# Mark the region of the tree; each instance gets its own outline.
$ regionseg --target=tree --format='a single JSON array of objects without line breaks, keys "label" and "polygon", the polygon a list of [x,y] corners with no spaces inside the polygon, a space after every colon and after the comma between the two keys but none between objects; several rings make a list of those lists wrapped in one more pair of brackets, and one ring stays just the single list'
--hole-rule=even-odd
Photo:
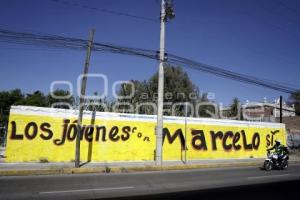
[{"label": "tree", "polygon": [[[167,66],[164,69],[164,102],[183,102],[192,100],[192,99],[190,95],[194,93],[195,94],[199,97],[199,94],[198,89],[192,82],[189,78],[186,72],[183,71],[181,67],[177,67]],[[153,93],[157,93],[158,89],[158,71],[156,74],[151,77],[148,83],[149,91]]]},{"label": "tree", "polygon": [[[53,91],[53,94],[48,94],[47,99],[47,106],[51,107],[60,108],[69,109],[71,105],[72,107],[74,104],[74,97],[69,95],[71,94],[69,93],[71,92],[60,89],[56,89],[58,90]],[[60,97],[65,97],[67,96],[71,96],[68,98],[62,98]],[[67,105],[69,104],[70,106]]]},{"label": "tree", "polygon": [[241,119],[241,111],[240,102],[238,98],[236,97],[235,97],[232,102],[232,103],[230,107],[229,113],[229,117],[238,117],[236,118]]},{"label": "tree", "polygon": [[[51,107],[53,103],[63,102],[68,103],[73,106],[74,100],[73,95],[69,98],[65,99],[61,99],[53,98],[49,93],[46,97],[41,91],[36,91],[32,94],[28,93],[27,95],[24,95],[20,89],[13,89],[15,90],[7,91],[1,91],[0,94],[0,126],[5,126],[7,125],[9,112],[12,105],[27,105],[32,106],[47,107]],[[66,96],[70,94],[68,93],[70,92],[59,89],[58,89],[54,91],[54,95],[59,96]],[[58,105],[54,107],[63,108],[69,108],[68,106],[61,104],[63,105]]]},{"label": "tree", "polygon": [[200,107],[199,108],[198,113],[200,117],[208,117],[219,118],[219,113],[218,113],[219,111],[213,103],[212,105],[208,98],[206,93],[204,93],[201,97],[199,102],[201,102],[202,103]]},{"label": "tree", "polygon": [[41,107],[45,107],[49,104],[47,104],[47,99],[45,95],[40,91],[36,91],[32,94],[27,94],[26,98],[25,98],[23,106],[24,105],[35,106]]},{"label": "tree", "polygon": [[[129,107],[128,104],[133,105],[135,110],[137,108],[137,104],[140,103],[150,102],[154,102],[152,97],[151,95],[151,91],[149,90],[149,86],[147,81],[143,81],[131,80],[132,85],[128,84],[122,84],[118,92],[118,98],[116,103],[121,105],[119,107],[118,105],[118,110],[122,112],[122,108],[125,110]],[[153,109],[150,108],[150,107],[144,106],[139,108],[139,113],[144,114],[154,114]],[[130,98],[126,98],[130,96],[133,96]]]},{"label": "tree", "polygon": [[24,99],[24,95],[22,93],[20,89],[13,89],[15,90],[8,91],[4,91],[0,92],[0,126],[5,126],[7,125],[9,112],[11,105],[19,105],[23,104]]},{"label": "tree", "polygon": [[290,100],[290,104],[294,104],[295,108],[296,115],[300,115],[300,91],[295,91],[297,92],[292,93],[289,98]]},{"label": "tree", "polygon": [[[172,104],[177,103],[189,102],[193,104],[197,103],[201,99],[199,94],[199,90],[192,82],[189,78],[186,72],[183,71],[181,67],[165,66],[164,71],[164,102]],[[147,81],[142,81],[132,80],[135,90],[132,98],[126,99],[119,99],[118,103],[122,102],[123,103],[125,102],[134,105],[135,110],[137,107],[137,103],[157,103],[158,79],[158,71]],[[122,84],[120,89],[117,94],[120,96],[127,96],[132,93],[132,88],[127,84]],[[139,113],[146,114],[156,114],[151,107],[144,106],[139,108]],[[184,115],[184,105],[176,107],[176,115]],[[172,113],[163,113],[166,115],[170,115]],[[165,108],[168,106],[164,106]]]}]

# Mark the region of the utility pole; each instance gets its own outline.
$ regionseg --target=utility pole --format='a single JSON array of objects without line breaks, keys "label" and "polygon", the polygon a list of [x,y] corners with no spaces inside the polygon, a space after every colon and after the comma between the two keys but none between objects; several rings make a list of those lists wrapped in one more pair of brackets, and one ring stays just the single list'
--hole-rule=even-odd
[{"label": "utility pole", "polygon": [[161,166],[162,166],[162,148],[163,126],[163,110],[164,88],[164,73],[165,51],[165,22],[169,19],[167,18],[172,19],[175,15],[173,11],[171,0],[161,0],[160,26],[160,41],[159,62],[158,83],[158,89],[157,116],[156,137],[156,146],[155,157],[156,165]]},{"label": "utility pole", "polygon": [[282,96],[280,96],[280,123],[282,123],[282,105],[283,101],[282,103],[283,99],[282,101]]},{"label": "utility pole", "polygon": [[158,84],[158,105],[157,116],[156,137],[156,153],[155,157],[156,161],[156,165],[162,166],[162,145],[163,125],[163,104],[164,84],[164,61],[165,41],[165,0],[161,0],[161,8],[160,19],[161,23],[160,30],[160,42],[159,63]]},{"label": "utility pole", "polygon": [[185,141],[185,148],[184,146],[185,150],[184,148],[185,152],[185,165],[187,162],[187,123],[188,109],[188,102],[185,102],[185,137],[184,135]]},{"label": "utility pole", "polygon": [[81,92],[79,95],[80,100],[79,101],[79,110],[77,126],[77,130],[75,156],[75,167],[78,168],[80,167],[80,145],[81,133],[81,129],[83,114],[83,106],[85,97],[87,78],[90,60],[91,53],[91,49],[93,44],[93,40],[95,31],[95,29],[92,29],[89,34],[88,44],[87,49],[85,62],[83,76],[81,84]]}]

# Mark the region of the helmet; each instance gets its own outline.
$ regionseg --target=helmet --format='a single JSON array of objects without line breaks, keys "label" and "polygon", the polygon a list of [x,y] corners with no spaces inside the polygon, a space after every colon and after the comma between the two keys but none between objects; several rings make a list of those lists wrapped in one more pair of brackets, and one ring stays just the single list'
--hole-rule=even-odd
[{"label": "helmet", "polygon": [[275,142],[276,145],[280,145],[281,143],[282,142],[278,139],[276,139]]}]

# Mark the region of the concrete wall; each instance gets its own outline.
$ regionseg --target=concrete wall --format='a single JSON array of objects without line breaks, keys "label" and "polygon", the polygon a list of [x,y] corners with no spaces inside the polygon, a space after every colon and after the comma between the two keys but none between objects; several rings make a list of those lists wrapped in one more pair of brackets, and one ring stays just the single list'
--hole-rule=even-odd
[{"label": "concrete wall", "polygon": [[300,149],[300,130],[296,129],[287,129],[289,130],[287,134],[287,144],[289,148],[294,149]]},{"label": "concrete wall", "polygon": [[[271,123],[208,119],[202,118],[188,118],[185,127],[185,118],[179,117],[164,117],[164,129],[163,160],[183,160],[186,152],[187,160],[226,158],[248,158],[252,157],[257,158],[266,156],[266,148],[271,146],[276,138],[280,139],[286,144],[285,131],[285,127],[283,124]],[[65,162],[73,161],[75,156],[75,144],[77,111],[60,109],[19,106],[12,106],[10,112],[7,141],[6,162],[15,162],[38,161],[45,160],[54,162],[67,161]],[[155,134],[156,116],[152,115],[143,115],[97,112],[98,113],[84,112],[84,118],[82,130],[83,135],[81,142],[81,161],[89,161],[112,162],[119,161],[153,161],[155,156],[155,147],[156,141]],[[185,151],[185,143],[187,147]]]}]

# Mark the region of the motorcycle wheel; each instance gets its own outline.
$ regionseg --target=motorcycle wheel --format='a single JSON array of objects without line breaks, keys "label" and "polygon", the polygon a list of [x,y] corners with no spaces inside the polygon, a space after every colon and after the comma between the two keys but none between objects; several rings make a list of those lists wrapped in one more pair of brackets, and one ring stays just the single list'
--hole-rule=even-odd
[{"label": "motorcycle wheel", "polygon": [[286,160],[284,161],[283,162],[281,168],[283,170],[288,168],[288,161]]},{"label": "motorcycle wheel", "polygon": [[272,163],[270,161],[266,160],[264,163],[264,168],[266,171],[270,171],[272,168]]}]

